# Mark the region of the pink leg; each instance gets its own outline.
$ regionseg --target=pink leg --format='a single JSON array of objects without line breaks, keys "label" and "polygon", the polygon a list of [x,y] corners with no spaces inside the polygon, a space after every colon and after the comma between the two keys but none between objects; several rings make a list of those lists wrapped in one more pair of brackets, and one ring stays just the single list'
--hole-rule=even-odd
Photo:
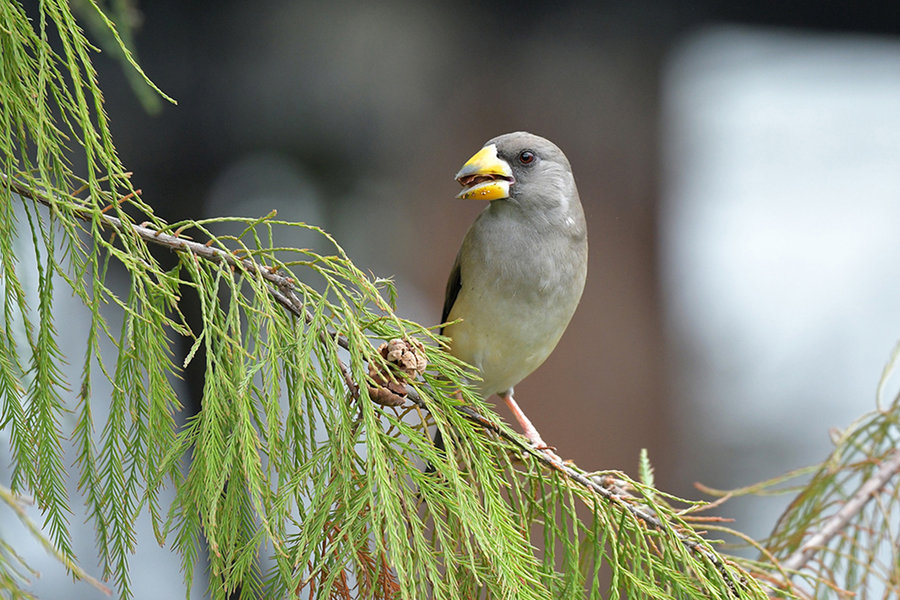
[{"label": "pink leg", "polygon": [[512,388],[505,393],[499,395],[510,409],[522,428],[525,436],[531,443],[535,449],[543,451],[548,457],[556,461],[561,462],[561,458],[552,451],[551,447],[544,442],[539,433],[530,420],[525,414],[514,399]]}]

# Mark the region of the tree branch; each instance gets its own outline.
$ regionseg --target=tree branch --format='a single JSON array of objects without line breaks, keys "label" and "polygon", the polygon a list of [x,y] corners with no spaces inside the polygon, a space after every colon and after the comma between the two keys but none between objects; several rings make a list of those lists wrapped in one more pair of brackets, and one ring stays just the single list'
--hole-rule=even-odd
[{"label": "tree branch", "polygon": [[[102,226],[122,232],[130,231],[149,243],[170,249],[175,252],[187,252],[210,261],[224,263],[261,277],[272,285],[268,289],[272,297],[288,311],[301,318],[308,324],[314,319],[295,293],[296,288],[293,279],[261,266],[248,259],[242,259],[225,250],[157,230],[142,224],[129,223],[119,218],[102,213],[98,215]],[[52,206],[53,201],[1,173],[0,178],[7,180],[11,189],[16,193],[48,207]],[[359,393],[358,387],[353,380],[346,365],[339,360],[339,366],[351,396],[356,399]],[[89,221],[95,216],[93,212],[76,210],[72,211],[82,220]],[[328,333],[341,347],[349,350],[348,342],[333,332]]]},{"label": "tree branch", "polygon": [[[555,470],[571,481],[612,503],[652,529],[672,532],[685,547],[713,565],[725,581],[733,598],[740,597],[736,587],[745,581],[735,582],[723,559],[699,542],[685,535],[669,524],[626,488],[629,484],[611,476],[589,476],[560,459],[552,458],[546,453],[535,450],[525,438],[509,433],[467,406],[454,406],[465,418],[498,435],[524,453],[530,454],[545,466]],[[131,232],[151,244],[167,248],[175,252],[186,252],[207,260],[224,263],[262,278],[271,285],[267,288],[272,297],[288,311],[310,323],[314,319],[295,292],[297,288],[292,278],[279,274],[248,259],[242,259],[225,250],[157,230],[142,224],[134,224],[101,212],[98,217],[103,227],[123,232]],[[11,189],[19,195],[49,207],[54,204],[50,199],[0,173],[0,177],[7,180]],[[351,398],[358,399],[359,389],[344,361],[337,359]],[[321,339],[332,341],[348,351],[350,346],[346,338],[332,331],[320,332]],[[416,391],[408,387],[407,399],[426,411],[430,410]],[[75,210],[74,214],[83,220],[90,221],[96,216],[94,212]]]},{"label": "tree branch", "polygon": [[[619,507],[650,527],[659,531],[671,530],[685,547],[709,561],[716,569],[727,583],[730,592],[735,598],[739,597],[736,584],[722,559],[697,541],[686,536],[665,523],[644,504],[640,504],[640,498],[628,492],[625,488],[628,484],[611,476],[589,476],[575,469],[571,464],[553,458],[544,452],[537,450],[522,436],[510,434],[469,407],[465,406],[455,406],[466,418],[493,432],[514,445],[522,452],[531,455],[544,465],[557,471],[567,478]],[[428,410],[415,390],[409,390],[408,398],[422,408]]]},{"label": "tree branch", "polygon": [[[800,570],[840,532],[854,516],[860,512],[884,487],[890,479],[900,471],[900,451],[894,450],[883,460],[878,469],[870,478],[863,482],[850,499],[845,503],[843,507],[826,520],[821,529],[784,560],[779,562],[779,566],[785,571],[796,572]],[[773,589],[769,594],[772,598],[778,591]]]}]

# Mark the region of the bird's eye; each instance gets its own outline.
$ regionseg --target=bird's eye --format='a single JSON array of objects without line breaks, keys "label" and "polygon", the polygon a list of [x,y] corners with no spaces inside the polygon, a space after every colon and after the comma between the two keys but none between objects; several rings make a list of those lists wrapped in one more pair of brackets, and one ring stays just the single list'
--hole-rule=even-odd
[{"label": "bird's eye", "polygon": [[526,165],[532,163],[535,159],[535,153],[529,150],[524,150],[518,155],[518,159],[520,163]]}]

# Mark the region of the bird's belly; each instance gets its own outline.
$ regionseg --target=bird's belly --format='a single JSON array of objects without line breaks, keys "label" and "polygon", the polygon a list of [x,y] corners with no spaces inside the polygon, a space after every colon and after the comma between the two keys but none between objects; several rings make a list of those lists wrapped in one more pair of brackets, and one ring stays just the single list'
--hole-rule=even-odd
[{"label": "bird's belly", "polygon": [[[470,289],[471,294],[461,294],[450,316],[451,320],[462,318],[461,322],[447,327],[445,333],[452,338],[451,346],[454,355],[478,368],[483,380],[479,386],[484,395],[503,392],[515,385],[540,366],[553,350],[572,316],[575,306],[559,302],[553,293],[538,297],[518,298],[503,294],[501,289],[495,293],[486,290],[479,294]],[[479,306],[478,310],[468,311],[469,304]]]}]

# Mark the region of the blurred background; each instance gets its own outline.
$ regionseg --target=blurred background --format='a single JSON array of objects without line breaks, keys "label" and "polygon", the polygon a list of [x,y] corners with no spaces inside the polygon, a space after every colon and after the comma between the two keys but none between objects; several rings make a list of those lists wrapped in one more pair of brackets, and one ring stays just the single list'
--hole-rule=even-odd
[{"label": "blurred background", "polygon": [[[557,142],[572,162],[588,221],[591,249],[588,282],[580,308],[554,355],[517,388],[517,398],[550,444],[584,468],[636,470],[640,448],[647,448],[662,489],[696,498],[695,480],[719,488],[743,486],[822,459],[830,449],[829,431],[874,408],[877,383],[900,332],[900,15],[893,3],[665,1],[547,2],[267,2],[152,0],[125,7],[136,26],[133,44],[147,75],[178,102],[178,107],[139,98],[113,56],[96,58],[118,149],[146,200],[168,221],[217,215],[261,216],[276,208],[281,218],[318,224],[333,234],[360,267],[397,282],[400,314],[430,325],[439,320],[445,281],[462,236],[483,205],[457,199],[453,174],[486,140],[501,133],[526,129]],[[176,557],[157,549],[148,527],[133,574],[139,599],[183,595]],[[728,503],[721,512],[737,519],[736,527],[758,537],[768,533],[786,498]],[[49,565],[37,588],[44,597],[88,597],[100,596]],[[79,556],[92,569],[93,535],[85,535]],[[196,402],[197,381],[188,382],[184,402]],[[281,239],[283,245],[304,245],[303,239]]]}]

